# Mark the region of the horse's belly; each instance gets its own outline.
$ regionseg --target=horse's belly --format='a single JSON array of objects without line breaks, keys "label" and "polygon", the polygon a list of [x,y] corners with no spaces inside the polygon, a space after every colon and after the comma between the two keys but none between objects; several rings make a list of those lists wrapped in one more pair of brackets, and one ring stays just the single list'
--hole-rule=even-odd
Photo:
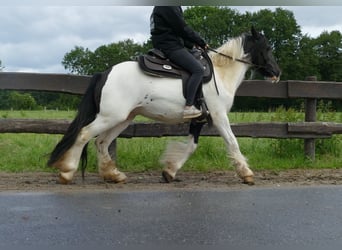
[{"label": "horse's belly", "polygon": [[156,120],[168,123],[177,123],[181,121],[182,121],[182,117],[184,105],[183,101],[178,103],[171,100],[165,99],[149,99],[144,102],[137,110],[138,114],[154,120]]}]

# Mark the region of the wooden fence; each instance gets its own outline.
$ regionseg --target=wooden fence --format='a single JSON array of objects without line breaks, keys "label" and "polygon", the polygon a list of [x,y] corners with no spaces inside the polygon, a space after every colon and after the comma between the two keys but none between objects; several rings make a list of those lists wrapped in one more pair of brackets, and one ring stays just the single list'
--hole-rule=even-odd
[{"label": "wooden fence", "polygon": [[[270,138],[302,138],[305,142],[305,154],[313,160],[315,157],[315,139],[320,138],[329,138],[334,134],[342,134],[342,123],[324,122],[316,121],[316,109],[317,99],[342,99],[342,82],[317,82],[314,77],[309,78],[305,81],[299,81],[295,80],[287,81],[282,81],[276,84],[264,81],[253,80],[244,81],[237,91],[236,95],[241,96],[275,98],[303,98],[306,100],[305,111],[305,120],[302,122],[265,122],[232,124],[232,130],[237,137]],[[29,91],[46,91],[76,94],[83,94],[89,83],[90,76],[82,76],[63,74],[8,73],[6,72],[0,72],[0,89],[20,90]],[[17,119],[6,119],[2,118],[0,121],[0,133],[36,133],[63,134],[66,130],[71,121],[67,120]],[[126,130],[122,132],[120,136],[125,138],[140,137],[183,136],[188,134],[188,124],[169,125],[160,123],[133,123]],[[218,136],[216,129],[205,126],[201,134],[205,136]]]}]

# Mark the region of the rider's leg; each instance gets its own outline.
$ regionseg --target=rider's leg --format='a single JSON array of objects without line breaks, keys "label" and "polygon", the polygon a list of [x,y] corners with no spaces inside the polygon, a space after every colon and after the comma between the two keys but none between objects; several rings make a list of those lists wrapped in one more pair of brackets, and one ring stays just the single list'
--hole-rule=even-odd
[{"label": "rider's leg", "polygon": [[186,100],[186,109],[188,109],[192,106],[194,105],[197,91],[202,81],[202,80],[204,73],[204,69],[203,67],[200,63],[187,49],[183,48],[183,49],[176,50],[172,52],[168,55],[170,60],[174,63],[178,65],[183,68],[191,74],[191,75],[187,83]]}]

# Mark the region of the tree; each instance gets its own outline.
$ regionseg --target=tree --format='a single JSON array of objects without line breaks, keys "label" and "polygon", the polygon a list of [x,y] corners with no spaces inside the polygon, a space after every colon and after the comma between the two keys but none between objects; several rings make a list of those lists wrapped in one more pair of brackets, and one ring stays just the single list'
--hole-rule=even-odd
[{"label": "tree", "polygon": [[184,17],[188,24],[204,38],[208,44],[212,47],[217,47],[221,45],[225,42],[231,37],[239,35],[242,32],[241,27],[241,20],[237,11],[225,7],[199,6],[187,8],[184,12]]},{"label": "tree", "polygon": [[16,91],[11,91],[8,100],[10,107],[17,110],[26,109],[35,109],[37,108],[37,104],[34,98],[28,93],[20,93]]},{"label": "tree", "polygon": [[84,75],[88,75],[91,70],[91,56],[92,52],[88,49],[78,46],[75,47],[75,48],[66,54],[65,55],[63,59],[62,64],[63,64],[65,69],[71,71],[69,72],[74,73]]},{"label": "tree", "polygon": [[[319,74],[316,75],[320,76],[318,80],[331,81],[335,81],[342,82],[342,35],[340,31],[333,31],[331,32],[324,32],[317,38],[313,40],[313,48],[318,58],[318,68]],[[340,100],[334,100],[329,102],[333,109],[338,110],[342,110],[342,104]],[[327,101],[323,101],[323,103],[329,103]]]},{"label": "tree", "polygon": [[322,80],[331,81],[342,81],[342,35],[340,31],[333,31],[329,33],[324,31],[318,38],[314,40],[314,49],[319,59],[319,72]]},{"label": "tree", "polygon": [[319,63],[319,58],[314,48],[314,39],[311,38],[305,35],[300,39],[299,46],[298,48],[296,61],[298,61],[297,67],[295,71],[291,75],[291,79],[294,79],[303,80],[308,76],[317,76],[317,78],[320,78]]},{"label": "tree", "polygon": [[99,47],[93,52],[86,48],[76,46],[73,50],[65,55],[63,59],[62,63],[66,69],[72,73],[88,75],[91,75],[97,72],[101,72],[106,70],[112,66],[121,62],[129,60],[131,56],[133,56],[138,53],[142,53],[148,51],[146,46],[135,43],[130,39],[126,39],[128,40],[121,41],[117,43],[113,43],[108,45],[103,45]]},{"label": "tree", "polygon": [[72,109],[76,110],[79,105],[81,98],[79,95],[68,94],[64,93],[59,93],[55,95],[58,97],[53,99],[55,100],[52,100],[45,105],[48,109],[54,109],[67,110]]}]

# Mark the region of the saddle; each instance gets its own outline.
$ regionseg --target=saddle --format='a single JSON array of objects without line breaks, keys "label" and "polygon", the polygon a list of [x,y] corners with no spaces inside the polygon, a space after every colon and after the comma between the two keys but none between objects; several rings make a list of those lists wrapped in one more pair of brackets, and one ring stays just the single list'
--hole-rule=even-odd
[{"label": "saddle", "polygon": [[[142,71],[150,75],[158,77],[162,77],[179,78],[183,80],[183,86],[186,86],[186,83],[190,75],[187,71],[177,65],[173,63],[165,56],[163,52],[157,49],[151,49],[146,54],[138,56],[137,60]],[[211,61],[208,55],[197,49],[194,49],[190,51],[197,60],[203,65],[204,71],[203,83],[206,83],[210,81],[212,77],[212,66]]]},{"label": "saddle", "polygon": [[[173,63],[167,58],[163,52],[157,49],[151,49],[145,54],[137,56],[134,60],[137,60],[141,70],[145,73],[152,76],[159,77],[165,77],[182,79],[183,92],[183,96],[186,97],[187,85],[188,80],[190,76],[188,72],[179,66]],[[193,55],[203,66],[204,70],[204,74],[203,78],[202,83],[207,83],[211,80],[213,73],[213,67],[210,59],[208,55],[200,50],[194,49],[190,51]],[[206,104],[203,97],[202,88],[202,84],[198,90],[196,94],[196,101],[195,105],[198,109],[201,107],[204,112],[200,119],[207,118],[209,114]]]}]

